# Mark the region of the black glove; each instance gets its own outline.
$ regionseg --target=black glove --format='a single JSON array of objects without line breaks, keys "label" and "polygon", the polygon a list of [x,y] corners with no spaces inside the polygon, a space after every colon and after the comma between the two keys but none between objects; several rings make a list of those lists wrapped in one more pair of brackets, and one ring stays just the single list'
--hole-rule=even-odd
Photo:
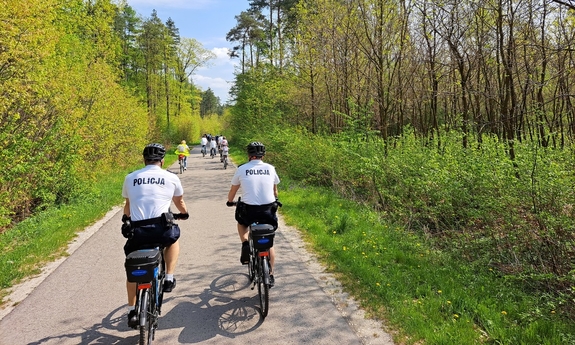
[{"label": "black glove", "polygon": [[124,214],[122,218],[123,225],[122,223],[121,230],[122,234],[124,237],[129,239],[133,237],[133,230],[131,224],[131,218],[127,216]]},{"label": "black glove", "polygon": [[177,213],[179,214],[174,214],[174,219],[176,219],[187,220],[189,217],[189,213]]},{"label": "black glove", "polygon": [[236,202],[232,202],[228,201],[226,202],[226,206],[231,207],[236,205]]},{"label": "black glove", "polygon": [[275,203],[276,203],[278,207],[283,207],[283,204],[279,201],[280,200],[276,198]]}]

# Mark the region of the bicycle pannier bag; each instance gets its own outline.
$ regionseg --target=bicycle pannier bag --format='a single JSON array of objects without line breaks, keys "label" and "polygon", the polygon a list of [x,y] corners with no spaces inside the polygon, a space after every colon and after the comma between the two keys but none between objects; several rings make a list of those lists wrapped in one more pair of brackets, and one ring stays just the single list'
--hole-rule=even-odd
[{"label": "bicycle pannier bag", "polygon": [[273,247],[273,242],[275,235],[275,230],[273,226],[268,224],[256,224],[251,226],[251,234],[253,241],[254,247],[257,249],[267,249]]},{"label": "bicycle pannier bag", "polygon": [[161,254],[159,249],[145,249],[143,250],[137,250],[128,254],[126,258],[125,265],[128,282],[143,283],[151,282],[157,273],[157,272],[160,261]]}]

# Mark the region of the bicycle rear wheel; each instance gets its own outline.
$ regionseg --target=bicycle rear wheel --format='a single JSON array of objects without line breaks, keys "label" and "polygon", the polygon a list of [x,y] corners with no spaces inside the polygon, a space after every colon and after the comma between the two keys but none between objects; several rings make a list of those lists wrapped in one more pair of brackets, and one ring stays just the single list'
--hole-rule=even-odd
[{"label": "bicycle rear wheel", "polygon": [[264,319],[268,314],[269,308],[269,284],[265,282],[270,280],[265,277],[269,277],[269,263],[267,257],[259,257],[260,263],[259,277],[258,286],[258,291],[260,302],[261,314]]},{"label": "bicycle rear wheel", "polygon": [[141,293],[139,314],[139,318],[140,322],[139,327],[140,332],[139,343],[141,345],[146,345],[151,344],[150,339],[150,335],[151,325],[149,315],[150,298],[149,289],[144,289]]},{"label": "bicycle rear wheel", "polygon": [[184,165],[182,160],[179,161],[180,167],[180,174],[183,174],[184,169]]}]

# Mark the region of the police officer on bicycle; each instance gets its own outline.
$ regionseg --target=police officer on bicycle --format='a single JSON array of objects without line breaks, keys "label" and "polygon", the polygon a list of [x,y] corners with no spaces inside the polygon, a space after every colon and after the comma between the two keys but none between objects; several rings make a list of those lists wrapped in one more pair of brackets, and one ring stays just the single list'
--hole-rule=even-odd
[{"label": "police officer on bicycle", "polygon": [[[163,169],[165,150],[164,146],[154,143],[146,146],[143,151],[145,167],[131,173],[126,176],[123,186],[122,194],[125,199],[122,233],[128,239],[125,244],[124,251],[126,255],[135,250],[148,248],[152,245],[160,245],[164,247],[164,256],[166,264],[166,276],[163,291],[170,292],[175,288],[176,282],[174,272],[179,253],[179,243],[180,229],[178,225],[174,223],[169,210],[172,202],[181,213],[178,219],[185,219],[189,217],[187,208],[183,198],[183,187],[178,176]],[[136,284],[127,282],[128,305],[128,325],[136,328],[138,320],[135,310],[136,296]]]},{"label": "police officer on bicycle", "polygon": [[[278,222],[276,213],[278,205],[278,191],[277,186],[280,180],[273,165],[263,162],[263,158],[265,154],[265,146],[259,142],[252,142],[247,147],[247,152],[250,162],[240,165],[237,169],[231,181],[231,187],[228,196],[227,206],[234,206],[233,200],[241,185],[242,191],[241,201],[237,205],[235,215],[239,236],[242,243],[242,248],[240,260],[242,264],[247,264],[249,260],[248,226],[254,223],[269,224],[277,228]],[[275,258],[275,251],[273,247],[270,250],[270,286],[274,285],[273,269]]]}]

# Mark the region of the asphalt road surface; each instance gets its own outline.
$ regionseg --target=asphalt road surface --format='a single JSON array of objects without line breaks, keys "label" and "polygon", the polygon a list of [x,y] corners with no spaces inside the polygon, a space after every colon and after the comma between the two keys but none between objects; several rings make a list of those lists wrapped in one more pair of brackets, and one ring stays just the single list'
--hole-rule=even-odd
[{"label": "asphalt road surface", "polygon": [[[274,242],[276,250],[275,285],[270,291],[270,307],[268,316],[263,320],[260,315],[257,289],[251,290],[247,275],[247,267],[239,264],[240,246],[233,209],[226,207],[225,202],[235,168],[232,164],[225,171],[218,158],[203,157],[196,146],[188,159],[188,169],[180,177],[185,190],[184,198],[190,213],[190,219],[178,222],[181,228],[181,251],[176,272],[177,285],[173,292],[164,295],[164,303],[154,344],[327,344],[393,344],[390,336],[384,332],[382,322],[364,319],[364,314],[341,289],[337,281],[330,275],[325,273],[311,254],[307,252],[297,230],[286,226],[280,217],[280,225]],[[122,211],[119,205],[101,220],[81,233],[69,248],[70,255],[47,266],[41,275],[14,288],[8,307],[0,311],[0,345],[79,344],[138,344],[138,332],[127,327],[123,238],[120,232]],[[178,174],[177,161],[169,170]]]}]

